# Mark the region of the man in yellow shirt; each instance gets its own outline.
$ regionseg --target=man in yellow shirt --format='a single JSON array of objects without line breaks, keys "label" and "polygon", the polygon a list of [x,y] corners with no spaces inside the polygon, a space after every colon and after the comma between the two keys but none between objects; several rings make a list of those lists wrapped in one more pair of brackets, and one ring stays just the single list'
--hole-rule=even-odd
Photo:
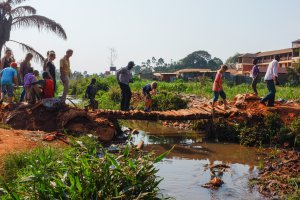
[{"label": "man in yellow shirt", "polygon": [[73,50],[69,49],[70,50],[67,50],[66,54],[60,61],[60,71],[61,77],[60,77],[63,84],[64,90],[63,89],[63,94],[61,98],[61,101],[64,102],[66,101],[66,97],[68,93],[69,87],[69,81],[71,73],[70,66],[70,58],[73,54]]}]

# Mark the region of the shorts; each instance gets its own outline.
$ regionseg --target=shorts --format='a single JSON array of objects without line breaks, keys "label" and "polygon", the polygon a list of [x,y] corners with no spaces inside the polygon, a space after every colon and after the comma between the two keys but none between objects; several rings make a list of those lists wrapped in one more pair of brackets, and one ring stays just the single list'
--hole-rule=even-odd
[{"label": "shorts", "polygon": [[5,96],[7,93],[8,97],[13,97],[13,86],[10,84],[2,84],[1,88],[2,94],[3,92]]},{"label": "shorts", "polygon": [[146,99],[147,100],[151,100],[152,99],[150,93],[144,93],[144,95]]},{"label": "shorts", "polygon": [[214,91],[214,95],[213,102],[217,102],[220,95],[222,99],[226,100],[226,95],[224,91],[223,90],[218,92],[216,91]]}]

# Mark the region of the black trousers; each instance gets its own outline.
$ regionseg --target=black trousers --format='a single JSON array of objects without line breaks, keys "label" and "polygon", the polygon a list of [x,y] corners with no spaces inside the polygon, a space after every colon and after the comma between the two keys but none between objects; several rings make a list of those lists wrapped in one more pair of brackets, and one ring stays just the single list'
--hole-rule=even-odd
[{"label": "black trousers", "polygon": [[119,83],[119,85],[121,89],[121,110],[124,111],[128,111],[130,106],[131,97],[132,95],[129,85],[123,83]]},{"label": "black trousers", "polygon": [[252,86],[253,91],[257,94],[258,94],[257,90],[258,76],[254,77],[256,78],[253,78],[251,86]]}]

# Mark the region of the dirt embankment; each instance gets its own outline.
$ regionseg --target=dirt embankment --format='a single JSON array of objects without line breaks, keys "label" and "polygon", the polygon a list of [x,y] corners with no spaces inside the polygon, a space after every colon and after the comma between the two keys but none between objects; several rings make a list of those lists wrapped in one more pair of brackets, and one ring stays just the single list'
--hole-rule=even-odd
[{"label": "dirt embankment", "polygon": [[65,132],[73,134],[92,134],[98,137],[100,141],[107,142],[112,140],[116,132],[114,127],[112,123],[105,119],[97,118],[84,110],[79,109],[65,105],[54,106],[50,108],[48,104],[39,103],[33,106],[25,104],[19,104],[15,105],[14,109],[10,110],[3,105],[0,111],[0,119],[2,123],[10,126],[14,129],[35,131],[56,132],[64,133]]}]

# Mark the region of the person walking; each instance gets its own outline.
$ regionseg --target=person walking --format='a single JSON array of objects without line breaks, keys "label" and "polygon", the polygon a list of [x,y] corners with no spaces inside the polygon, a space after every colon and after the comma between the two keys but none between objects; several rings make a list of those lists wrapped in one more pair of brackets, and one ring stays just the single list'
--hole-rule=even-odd
[{"label": "person walking", "polygon": [[63,84],[64,89],[63,92],[61,99],[62,102],[64,102],[66,101],[66,97],[68,93],[69,89],[69,82],[71,74],[70,65],[70,58],[73,54],[73,50],[69,49],[70,50],[67,50],[66,54],[60,61],[60,77]]},{"label": "person walking", "polygon": [[260,101],[261,104],[266,105],[265,103],[268,102],[267,105],[269,107],[273,107],[275,102],[275,98],[276,90],[275,84],[278,85],[279,85],[278,77],[278,73],[280,57],[279,55],[276,55],[274,60],[268,65],[267,71],[265,75],[264,79],[266,83],[269,93],[262,99]]},{"label": "person walking", "polygon": [[[20,74],[21,82],[24,82],[24,78],[27,73],[28,73],[30,68],[31,68],[31,61],[33,57],[34,56],[30,53],[28,53],[25,58],[20,64]],[[25,93],[25,86],[23,86],[23,89],[20,96],[19,102],[23,102],[24,101]]]},{"label": "person walking", "polygon": [[121,91],[121,110],[124,111],[129,111],[131,96],[132,95],[129,84],[131,82],[133,82],[132,77],[131,70],[135,65],[133,61],[130,61],[127,66],[122,68],[118,70],[116,74],[117,80],[119,84]]},{"label": "person walking", "polygon": [[56,88],[56,68],[53,62],[55,60],[56,56],[54,51],[51,51],[49,54],[48,61],[46,65],[46,71],[48,74],[48,75],[53,82],[54,90],[55,92]]},{"label": "person walking", "polygon": [[226,95],[223,89],[222,82],[223,75],[228,69],[229,68],[225,65],[222,65],[219,70],[218,70],[216,75],[215,78],[213,85],[214,98],[213,99],[212,108],[214,111],[214,108],[216,105],[220,95],[223,100],[224,108],[225,111],[227,108],[227,106]]},{"label": "person walking", "polygon": [[257,89],[257,85],[259,78],[259,72],[260,74],[259,68],[257,64],[258,64],[258,60],[256,57],[253,61],[253,65],[254,65],[251,71],[250,77],[252,78],[252,83],[251,85],[254,92],[257,97],[258,95]]}]

